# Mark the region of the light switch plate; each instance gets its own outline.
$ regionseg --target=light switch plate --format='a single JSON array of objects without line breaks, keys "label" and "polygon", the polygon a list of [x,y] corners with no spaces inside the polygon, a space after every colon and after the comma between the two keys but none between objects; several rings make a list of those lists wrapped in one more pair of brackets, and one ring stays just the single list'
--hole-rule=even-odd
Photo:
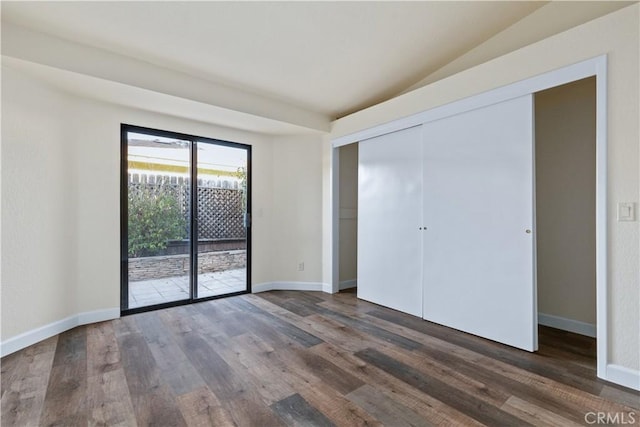
[{"label": "light switch plate", "polygon": [[635,203],[631,202],[618,202],[618,208],[617,213],[618,221],[635,221]]}]

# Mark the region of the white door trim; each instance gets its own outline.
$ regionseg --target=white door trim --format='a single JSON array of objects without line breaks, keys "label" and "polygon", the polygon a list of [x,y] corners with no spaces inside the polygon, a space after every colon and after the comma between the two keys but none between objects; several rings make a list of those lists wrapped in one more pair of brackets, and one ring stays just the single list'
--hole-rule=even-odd
[{"label": "white door trim", "polygon": [[608,217],[607,210],[607,136],[608,132],[607,91],[607,57],[604,55],[594,59],[596,82],[596,326],[597,348],[597,377],[617,382],[608,375],[608,257],[607,243],[608,239],[607,230]]},{"label": "white door trim", "polygon": [[[496,103],[523,95],[530,94],[592,76],[596,76],[596,251],[597,373],[598,377],[618,383],[615,377],[611,377],[607,374],[608,358],[608,265],[607,236],[607,77],[607,54],[593,58],[517,82],[405,117],[385,123],[331,140],[333,156],[337,156],[339,147],[381,135]],[[337,211],[333,208],[332,217],[332,250],[333,288],[338,289],[337,276],[338,266],[338,228],[339,216]],[[338,181],[338,169],[334,162],[331,174],[334,183]],[[332,185],[332,199],[335,203],[339,197],[337,185]]]},{"label": "white door trim", "polygon": [[340,195],[339,191],[340,187],[340,152],[339,147],[331,148],[331,157],[330,162],[332,170],[330,174],[331,202],[331,231],[332,235],[331,244],[331,293],[336,293],[340,291],[339,277],[340,243],[340,211]]}]

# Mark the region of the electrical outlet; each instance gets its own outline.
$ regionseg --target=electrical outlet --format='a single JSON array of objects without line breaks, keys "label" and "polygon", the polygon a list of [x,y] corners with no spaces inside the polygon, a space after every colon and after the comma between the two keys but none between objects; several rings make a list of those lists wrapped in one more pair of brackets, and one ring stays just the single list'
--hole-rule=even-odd
[{"label": "electrical outlet", "polygon": [[298,271],[304,271],[304,262],[299,262],[298,265]]},{"label": "electrical outlet", "polygon": [[635,203],[631,202],[618,202],[618,210],[617,221],[635,221]]}]

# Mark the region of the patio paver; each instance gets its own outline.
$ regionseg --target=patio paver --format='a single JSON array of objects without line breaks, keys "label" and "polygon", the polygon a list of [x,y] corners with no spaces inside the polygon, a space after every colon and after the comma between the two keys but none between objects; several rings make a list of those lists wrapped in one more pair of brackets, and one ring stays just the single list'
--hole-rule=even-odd
[{"label": "patio paver", "polygon": [[[129,308],[136,308],[151,305],[182,300],[188,298],[189,294],[189,276],[182,276],[131,282],[129,284]],[[232,270],[200,274],[198,277],[198,297],[203,298],[246,290],[246,269],[234,269]]]}]

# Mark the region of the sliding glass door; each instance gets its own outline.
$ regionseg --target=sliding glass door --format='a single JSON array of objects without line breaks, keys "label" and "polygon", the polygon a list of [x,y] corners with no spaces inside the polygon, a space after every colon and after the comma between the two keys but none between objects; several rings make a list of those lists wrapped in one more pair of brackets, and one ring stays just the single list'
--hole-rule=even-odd
[{"label": "sliding glass door", "polygon": [[190,142],[182,139],[161,137],[135,132],[127,132],[128,156],[126,181],[127,205],[127,242],[128,292],[126,308],[135,308],[189,299],[191,267],[188,261],[190,232],[190,159],[191,155]]},{"label": "sliding glass door", "polygon": [[250,228],[250,146],[133,126],[122,125],[121,258],[121,309],[124,314],[249,292]]},{"label": "sliding glass door", "polygon": [[196,226],[198,238],[197,259],[197,278],[196,297],[203,298],[245,291],[247,287],[247,229],[246,225],[247,199],[247,189],[248,151],[244,148],[197,142],[197,211]]}]

